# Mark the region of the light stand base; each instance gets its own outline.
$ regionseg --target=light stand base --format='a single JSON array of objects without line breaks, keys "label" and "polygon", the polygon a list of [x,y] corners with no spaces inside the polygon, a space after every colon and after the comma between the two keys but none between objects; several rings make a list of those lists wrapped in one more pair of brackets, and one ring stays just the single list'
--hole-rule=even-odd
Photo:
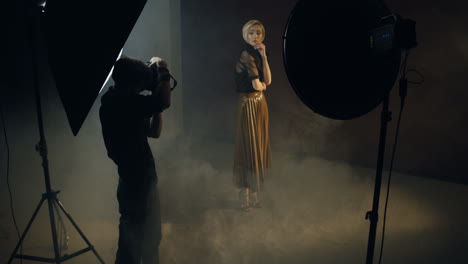
[{"label": "light stand base", "polygon": [[[58,192],[51,191],[43,194],[41,199],[33,214],[24,231],[11,256],[7,264],[11,264],[15,258],[20,259],[30,260],[51,263],[61,263],[72,258],[76,257],[89,251],[92,251],[99,261],[100,263],[104,264],[103,260],[78,226],[69,213],[65,209],[57,197]],[[59,248],[54,244],[55,258],[48,258],[28,255],[18,254],[17,253],[29,230],[45,200],[47,200],[49,205],[49,212],[53,210],[52,206],[58,205],[59,207],[77,231],[80,235],[87,245],[87,247],[71,254],[66,254],[61,256],[57,249]],[[54,243],[56,245],[57,238],[53,237]],[[52,232],[53,233],[56,237],[56,232]],[[53,213],[51,217],[54,217]]]}]

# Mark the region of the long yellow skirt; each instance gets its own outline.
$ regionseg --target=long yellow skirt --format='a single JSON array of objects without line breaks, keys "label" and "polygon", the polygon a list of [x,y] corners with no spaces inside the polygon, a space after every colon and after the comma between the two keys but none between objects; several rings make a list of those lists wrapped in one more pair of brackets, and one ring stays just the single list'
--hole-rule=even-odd
[{"label": "long yellow skirt", "polygon": [[268,107],[263,92],[255,92],[251,93],[241,93],[239,97],[237,117],[237,125],[235,146],[233,179],[236,187],[241,188],[249,188],[254,192],[261,191],[266,173],[266,169],[271,167],[271,151],[269,139],[269,120]]}]

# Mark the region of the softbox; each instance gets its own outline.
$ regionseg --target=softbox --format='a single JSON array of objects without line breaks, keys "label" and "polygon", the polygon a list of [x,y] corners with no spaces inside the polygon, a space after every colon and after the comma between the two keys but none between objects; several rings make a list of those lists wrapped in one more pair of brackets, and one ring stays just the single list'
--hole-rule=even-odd
[{"label": "softbox", "polygon": [[72,131],[76,137],[87,116],[119,54],[145,5],[146,0],[102,0],[86,2],[55,0],[48,0],[45,7],[44,18],[44,30],[50,68]]},{"label": "softbox", "polygon": [[364,115],[380,104],[384,96],[392,87],[399,72],[400,60],[400,49],[396,48],[395,23],[390,12],[381,1],[375,0],[350,1],[346,0],[324,1],[309,1],[305,0],[297,3],[289,18],[284,37],[283,46],[283,53],[285,66],[288,78],[295,92],[304,103],[316,113],[329,118],[341,120],[348,120]]}]

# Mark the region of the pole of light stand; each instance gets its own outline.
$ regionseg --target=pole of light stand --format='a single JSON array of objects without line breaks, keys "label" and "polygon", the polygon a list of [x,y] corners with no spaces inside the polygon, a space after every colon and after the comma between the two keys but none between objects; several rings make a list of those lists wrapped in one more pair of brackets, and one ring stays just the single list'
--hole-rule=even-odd
[{"label": "pole of light stand", "polygon": [[370,227],[368,243],[367,256],[366,264],[371,264],[373,263],[376,234],[377,226],[380,195],[381,187],[385,148],[386,141],[387,127],[388,123],[391,119],[391,113],[389,110],[389,90],[385,96],[383,101],[383,105],[381,115],[381,123],[379,144],[378,161],[377,159],[376,179],[374,189],[373,205],[372,210],[366,213],[366,219],[370,220]]},{"label": "pole of light stand", "polygon": [[40,140],[36,147],[37,150],[42,158],[42,165],[44,174],[46,191],[45,195],[47,196],[48,208],[51,227],[54,252],[56,263],[60,263],[60,255],[57,236],[57,232],[55,220],[54,207],[56,192],[52,191],[51,186],[49,168],[47,154],[47,147],[43,123],[42,112],[41,98],[39,80],[37,63],[38,53],[37,49],[39,45],[38,37],[38,28],[40,25],[39,17],[42,12],[42,6],[38,6],[36,1],[32,0],[30,10],[31,14],[29,14],[31,18],[29,26],[30,34],[28,35],[32,38],[30,41],[32,48],[32,58],[33,76],[36,104],[36,109],[40,136]]}]

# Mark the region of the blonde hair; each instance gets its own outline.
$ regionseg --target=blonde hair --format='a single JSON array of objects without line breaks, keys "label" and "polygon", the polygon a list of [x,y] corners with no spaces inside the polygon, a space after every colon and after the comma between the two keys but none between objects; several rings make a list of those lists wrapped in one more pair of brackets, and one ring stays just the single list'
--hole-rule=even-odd
[{"label": "blonde hair", "polygon": [[260,26],[262,33],[262,42],[265,38],[265,29],[263,25],[260,21],[256,20],[251,20],[244,24],[242,31],[243,37],[246,42],[248,42],[248,32],[250,28],[256,25]]}]

